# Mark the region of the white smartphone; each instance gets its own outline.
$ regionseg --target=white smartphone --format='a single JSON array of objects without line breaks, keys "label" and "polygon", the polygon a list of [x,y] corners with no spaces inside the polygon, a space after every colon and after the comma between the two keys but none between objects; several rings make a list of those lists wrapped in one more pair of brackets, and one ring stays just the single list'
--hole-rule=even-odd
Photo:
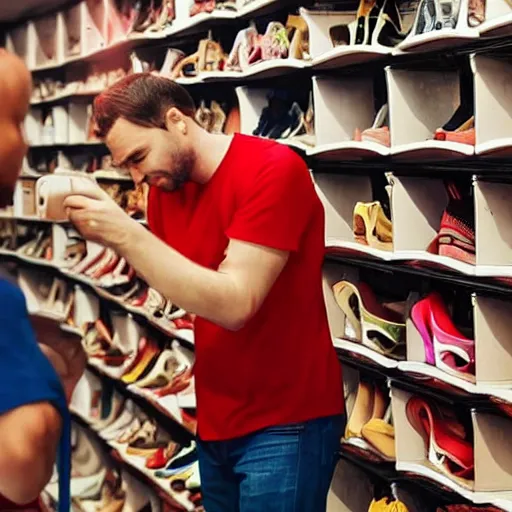
[{"label": "white smartphone", "polygon": [[37,213],[40,218],[56,221],[63,221],[68,219],[64,206],[64,200],[73,193],[73,188],[72,183],[73,179],[82,179],[88,176],[75,172],[70,172],[56,173],[42,177],[37,180],[36,189],[36,201]]}]

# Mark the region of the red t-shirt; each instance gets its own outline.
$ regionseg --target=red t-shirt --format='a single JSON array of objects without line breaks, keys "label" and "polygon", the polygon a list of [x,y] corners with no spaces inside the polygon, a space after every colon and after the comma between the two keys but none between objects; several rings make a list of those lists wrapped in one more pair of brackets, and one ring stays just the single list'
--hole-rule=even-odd
[{"label": "red t-shirt", "polygon": [[152,187],[149,195],[148,220],[152,231],[168,244],[193,261],[216,271],[224,258],[230,238],[290,252],[289,259],[257,314],[240,331],[232,332],[202,318],[197,318],[195,324],[196,361],[195,368],[198,428],[202,440],[222,440],[236,438],[266,427],[318,418],[343,413],[343,402],[340,366],[330,337],[322,289],[322,266],[324,255],[324,212],[306,165],[291,149],[272,141],[236,134],[227,154],[207,185],[188,183],[180,191],[168,192]]}]

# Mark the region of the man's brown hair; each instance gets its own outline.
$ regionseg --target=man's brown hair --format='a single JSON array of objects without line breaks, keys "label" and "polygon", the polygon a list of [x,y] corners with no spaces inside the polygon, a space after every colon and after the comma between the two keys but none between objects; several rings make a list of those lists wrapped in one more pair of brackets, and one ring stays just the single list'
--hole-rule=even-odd
[{"label": "man's brown hair", "polygon": [[194,117],[196,108],[192,98],[186,89],[170,79],[146,73],[138,73],[127,76],[104,91],[95,99],[93,108],[96,137],[105,138],[114,124],[119,118],[123,118],[135,124],[146,127],[157,127],[161,128],[165,126],[165,115],[169,108],[175,107],[188,117]]}]

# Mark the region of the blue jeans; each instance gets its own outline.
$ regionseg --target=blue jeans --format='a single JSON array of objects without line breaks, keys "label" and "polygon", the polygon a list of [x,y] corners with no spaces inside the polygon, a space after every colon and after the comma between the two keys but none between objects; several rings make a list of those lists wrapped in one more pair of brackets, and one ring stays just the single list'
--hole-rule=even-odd
[{"label": "blue jeans", "polygon": [[345,417],[341,415],[299,423],[271,427],[244,437],[226,441],[207,442],[198,440],[198,449],[203,502],[206,512],[325,512],[327,495],[338,458],[340,441],[345,423]]}]

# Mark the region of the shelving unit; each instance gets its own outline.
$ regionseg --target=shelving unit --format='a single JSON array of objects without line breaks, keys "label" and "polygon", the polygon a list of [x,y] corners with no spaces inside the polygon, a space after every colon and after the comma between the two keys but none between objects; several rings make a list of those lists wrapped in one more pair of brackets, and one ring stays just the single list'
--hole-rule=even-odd
[{"label": "shelving unit", "polygon": [[[57,161],[72,153],[94,156],[106,154],[105,145],[87,138],[91,101],[103,88],[85,86],[86,75],[106,73],[129,61],[129,53],[162,55],[162,48],[179,48],[189,55],[205,35],[233,44],[237,32],[254,20],[261,33],[270,19],[284,21],[289,13],[300,13],[309,29],[309,60],[289,58],[261,61],[242,71],[206,71],[176,81],[189,89],[195,99],[239,104],[241,133],[253,134],[273,91],[280,90],[298,103],[304,116],[311,97],[314,113],[314,144],[303,136],[281,140],[306,158],[326,213],[325,297],[333,341],[345,372],[345,385],[354,391],[359,383],[379,381],[387,386],[394,427],[396,462],[380,463],[360,439],[342,443],[340,468],[347,465],[378,484],[409,486],[439,506],[450,504],[491,505],[512,512],[512,448],[507,434],[512,423],[512,365],[510,344],[512,296],[512,211],[510,206],[512,138],[510,79],[512,72],[512,6],[508,0],[487,0],[484,22],[478,27],[468,26],[469,0],[462,0],[456,26],[418,34],[418,0],[398,1],[403,27],[413,30],[394,48],[379,43],[334,45],[332,28],[354,24],[358,1],[343,0],[326,7],[313,1],[252,0],[236,12],[219,10],[190,17],[183,4],[176,5],[176,19],[160,32],[117,34],[110,42],[106,27],[108,1],[91,13],[87,2],[20,24],[7,33],[6,47],[24,58],[36,81],[62,81],[63,87],[47,97],[34,96],[26,125],[31,144],[24,180],[35,180],[44,175],[34,163],[34,154],[46,156],[58,152]],[[76,237],[67,223],[50,223],[24,211],[20,192],[13,212],[0,215],[1,260],[15,264],[34,315],[46,314],[29,286],[35,272],[42,270],[74,291],[73,317],[56,318],[61,327],[83,339],[87,333],[83,326],[96,322],[104,309],[116,315],[112,335],[121,336],[127,358],[115,368],[91,358],[86,376],[98,389],[113,388],[116,394],[182,443],[191,442],[195,430],[194,393],[177,392],[163,399],[122,381],[123,372],[136,352],[143,330],[156,339],[160,351],[169,347],[167,338],[177,340],[184,349],[192,352],[195,338],[185,311],[178,310],[158,318],[154,309],[141,306],[139,294],[124,288],[116,294],[98,278],[71,271],[66,250]],[[342,279],[375,287],[389,303],[402,302],[405,355],[399,358],[357,340],[331,288]],[[432,290],[440,293],[471,334],[474,351],[474,375],[467,379],[427,362],[423,338],[410,313],[415,304]],[[407,414],[407,403],[414,397],[460,410],[473,452],[474,480],[462,481],[436,463]],[[96,441],[98,451],[113,454],[115,470],[128,473],[128,490],[143,484],[155,511],[159,500],[178,510],[200,510],[189,489],[179,493],[144,467],[143,459],[127,455],[125,448],[100,438],[90,417],[90,400],[77,400],[83,407],[73,408],[78,428]],[[431,248],[450,200],[446,181],[462,182],[469,192],[474,228],[474,264],[436,253]],[[388,203],[393,242],[386,248],[361,243],[354,236],[354,209],[358,203]],[[433,137],[464,100],[474,105],[475,144],[437,140]],[[38,226],[50,230],[52,251],[38,258],[19,250],[24,231]],[[368,510],[369,502],[348,501],[343,476],[333,481],[327,512]],[[389,145],[356,138],[355,134],[370,128],[384,103],[389,106]],[[102,175],[99,168],[98,182],[131,184],[128,176]],[[103,249],[87,244],[87,255],[98,255]],[[53,131],[45,130],[44,118],[52,115]],[[461,72],[461,66],[471,69],[471,84]],[[350,418],[353,404],[347,392],[347,411]],[[471,98],[464,97],[464,89],[475,90]],[[93,398],[91,385],[84,395]]]}]

